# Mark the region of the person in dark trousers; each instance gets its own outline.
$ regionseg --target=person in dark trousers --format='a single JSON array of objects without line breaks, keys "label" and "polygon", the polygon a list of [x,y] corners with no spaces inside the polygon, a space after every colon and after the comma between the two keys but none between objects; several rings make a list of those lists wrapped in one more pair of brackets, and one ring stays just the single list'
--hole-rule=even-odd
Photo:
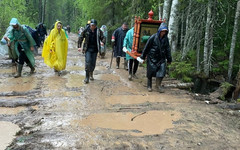
[{"label": "person in dark trousers", "polygon": [[34,45],[36,44],[29,31],[26,27],[26,26],[20,24],[16,18],[12,18],[10,22],[10,24],[13,28],[12,29],[7,36],[8,37],[4,37],[4,38],[8,43],[9,46],[11,42],[15,42],[14,47],[15,50],[18,56],[19,61],[18,66],[17,73],[14,77],[16,78],[21,77],[21,76],[22,69],[25,61],[27,64],[31,69],[31,74],[34,73],[35,69],[34,64],[35,66],[35,61],[34,56],[32,51],[34,50]]},{"label": "person in dark trousers", "polygon": [[166,62],[169,64],[171,64],[172,60],[168,37],[167,38],[168,30],[167,26],[165,23],[161,23],[157,33],[151,36],[148,40],[143,51],[142,55],[139,57],[137,57],[137,60],[141,63],[143,63],[144,60],[147,56],[147,69],[148,87],[148,91],[151,92],[152,90],[152,77],[156,77],[156,85],[160,93],[163,93],[164,91],[161,85],[163,79],[166,73]]},{"label": "person in dark trousers", "polygon": [[132,50],[133,41],[134,31],[134,27],[130,29],[127,33],[124,39],[123,50],[126,54],[126,59],[128,62],[128,70],[129,74],[128,78],[131,82],[132,78],[138,79],[137,78],[136,73],[138,68],[139,62],[135,59],[133,58],[128,54],[125,52],[127,51],[131,52]]},{"label": "person in dark trousers", "polygon": [[[82,51],[82,53],[85,53],[85,66],[86,76],[84,82],[85,84],[89,83],[89,79],[92,80],[94,80],[93,76],[93,72],[95,68],[96,64],[97,55],[100,50],[100,46],[105,44],[105,36],[104,38],[103,33],[97,26],[97,22],[95,19],[91,19],[90,26],[89,28],[85,28],[83,32],[81,34],[78,40],[78,51]],[[82,43],[85,38],[85,40],[83,46],[81,49]]]},{"label": "person in dark trousers", "polygon": [[126,57],[126,53],[122,51],[123,47],[123,42],[125,37],[128,30],[128,24],[125,22],[124,22],[121,27],[117,28],[112,35],[112,43],[114,50],[114,57],[116,57],[116,68],[119,69],[120,62],[120,58],[123,57],[124,57],[124,69],[128,69],[127,65],[127,61],[125,57]]}]

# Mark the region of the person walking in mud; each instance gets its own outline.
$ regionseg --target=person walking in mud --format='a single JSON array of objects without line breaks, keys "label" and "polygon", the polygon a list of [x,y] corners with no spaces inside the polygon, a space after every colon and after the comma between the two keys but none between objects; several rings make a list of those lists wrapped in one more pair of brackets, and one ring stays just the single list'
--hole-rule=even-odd
[{"label": "person walking in mud", "polygon": [[166,59],[168,64],[171,64],[172,60],[168,37],[167,38],[168,30],[167,26],[165,23],[161,23],[157,33],[151,36],[148,40],[143,51],[142,55],[139,57],[137,57],[137,60],[141,63],[143,63],[144,60],[147,56],[147,71],[148,85],[147,83],[148,91],[151,92],[152,90],[152,77],[156,77],[156,84],[157,88],[160,93],[163,93],[164,91],[161,85],[163,79],[166,73]]},{"label": "person walking in mud", "polygon": [[61,22],[59,21],[58,20],[55,24],[54,29],[52,29],[49,35],[46,39],[43,46],[42,56],[44,59],[44,63],[50,67],[55,69],[53,70],[58,73],[59,77],[61,75],[61,71],[65,69],[66,67],[67,56],[68,46],[68,42],[67,37],[64,30],[61,28],[63,27]]},{"label": "person walking in mud", "polygon": [[30,74],[33,74],[35,70],[35,66],[34,68],[35,62],[34,55],[32,51],[34,50],[34,45],[36,44],[29,31],[25,26],[20,24],[16,18],[12,18],[10,22],[10,25],[13,27],[7,36],[4,37],[4,39],[8,42],[8,46],[12,45],[11,44],[11,42],[15,42],[14,45],[15,52],[17,53],[18,57],[19,60],[17,69],[17,73],[14,77],[16,78],[21,77],[22,69],[25,61],[27,64],[31,69]]},{"label": "person walking in mud", "polygon": [[117,28],[112,35],[112,43],[114,51],[114,57],[116,57],[116,68],[119,69],[120,62],[120,58],[123,57],[124,59],[124,69],[128,70],[126,56],[125,52],[122,51],[123,47],[123,42],[125,37],[128,30],[128,24],[125,22],[124,22],[121,27]]},{"label": "person walking in mud", "polygon": [[[92,80],[94,80],[93,76],[93,72],[95,68],[96,64],[97,55],[100,50],[100,46],[105,44],[105,38],[102,31],[98,28],[97,27],[97,22],[95,19],[91,19],[90,26],[89,28],[85,28],[83,32],[81,34],[78,40],[78,51],[82,51],[82,53],[85,53],[85,66],[86,76],[84,82],[85,84],[89,83],[89,79]],[[82,43],[85,38],[85,40],[83,46],[81,49]]]},{"label": "person walking in mud", "polygon": [[128,54],[125,52],[127,51],[131,52],[133,43],[134,27],[132,28],[127,32],[125,37],[124,40],[123,46],[123,50],[126,54],[126,59],[128,62],[128,70],[129,74],[128,78],[131,82],[132,78],[138,79],[137,78],[136,73],[138,68],[139,62],[135,59],[133,58]]}]

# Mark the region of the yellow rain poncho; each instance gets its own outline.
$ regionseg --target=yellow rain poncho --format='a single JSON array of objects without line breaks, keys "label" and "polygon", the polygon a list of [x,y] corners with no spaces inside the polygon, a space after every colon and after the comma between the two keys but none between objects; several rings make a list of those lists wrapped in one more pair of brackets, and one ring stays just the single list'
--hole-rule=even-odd
[{"label": "yellow rain poncho", "polygon": [[42,56],[44,59],[44,63],[50,67],[53,68],[58,71],[64,70],[66,67],[67,55],[68,45],[68,41],[64,31],[61,27],[61,29],[62,30],[58,31],[57,26],[59,22],[59,21],[55,23],[54,29],[52,29],[49,35],[44,42],[43,50],[42,52]]}]

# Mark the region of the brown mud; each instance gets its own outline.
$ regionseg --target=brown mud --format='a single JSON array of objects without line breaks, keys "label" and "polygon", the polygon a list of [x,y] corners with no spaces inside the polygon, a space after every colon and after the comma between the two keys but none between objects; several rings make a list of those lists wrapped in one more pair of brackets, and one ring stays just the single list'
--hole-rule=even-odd
[{"label": "brown mud", "polygon": [[[52,149],[57,150],[61,149],[104,150],[153,150],[198,149],[202,150],[211,149],[224,150],[228,149],[235,150],[240,149],[240,112],[221,108],[216,105],[211,105],[204,103],[204,99],[198,98],[188,91],[166,86],[170,83],[172,84],[177,81],[166,77],[163,82],[165,86],[165,93],[158,93],[155,88],[152,92],[148,92],[146,86],[147,81],[145,76],[146,72],[145,68],[139,67],[137,74],[138,78],[128,82],[128,75],[127,71],[123,69],[123,60],[121,60],[120,70],[115,68],[115,58],[111,70],[109,67],[111,55],[109,50],[106,57],[102,59],[98,58],[94,76],[95,80],[86,85],[83,82],[85,73],[84,68],[84,55],[78,52],[76,48],[77,35],[69,34],[69,47],[67,65],[66,70],[59,76],[50,68],[45,65],[41,56],[36,56],[36,73],[32,75],[29,74],[30,68],[24,66],[22,78],[13,78],[15,70],[8,59],[4,58],[0,58],[0,65],[1,69],[0,74],[0,128],[1,132],[0,141],[1,149],[15,150],[36,149]],[[10,130],[3,127],[7,123]],[[154,80],[152,86],[155,87]]]}]

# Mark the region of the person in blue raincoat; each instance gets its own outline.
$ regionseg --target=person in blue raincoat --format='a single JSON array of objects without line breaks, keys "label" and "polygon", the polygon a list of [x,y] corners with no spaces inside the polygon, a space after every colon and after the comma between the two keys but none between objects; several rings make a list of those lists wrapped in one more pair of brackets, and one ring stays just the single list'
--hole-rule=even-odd
[{"label": "person in blue raincoat", "polygon": [[[127,51],[131,52],[133,43],[134,27],[132,28],[127,32],[125,37],[124,40],[123,46],[123,50],[126,54],[126,59],[128,62],[128,70],[129,74],[128,78],[131,82],[132,78],[137,78],[136,73],[138,68],[139,62],[135,59],[133,58],[128,54],[125,52]],[[134,64],[134,68],[133,66]]]},{"label": "person in blue raincoat", "polygon": [[17,73],[14,77],[16,78],[21,77],[22,67],[23,69],[24,62],[26,62],[31,69],[30,74],[34,73],[35,69],[34,64],[35,66],[35,61],[33,52],[32,52],[34,49],[34,45],[36,44],[29,31],[26,27],[20,24],[16,18],[12,18],[10,22],[10,24],[13,28],[9,33],[7,37],[4,37],[4,38],[8,43],[9,45],[11,42],[15,42],[14,44],[14,48],[16,52],[19,57],[19,60]]},{"label": "person in blue raincoat", "polygon": [[144,59],[147,57],[147,69],[148,87],[148,91],[151,92],[152,90],[152,77],[156,77],[156,85],[160,93],[164,92],[164,91],[161,85],[163,79],[166,73],[166,62],[169,64],[171,64],[172,60],[168,37],[167,38],[168,33],[168,29],[166,24],[165,23],[161,23],[157,33],[153,34],[148,40],[143,51],[142,55],[139,57],[137,57],[137,60],[141,63],[143,63]]}]

